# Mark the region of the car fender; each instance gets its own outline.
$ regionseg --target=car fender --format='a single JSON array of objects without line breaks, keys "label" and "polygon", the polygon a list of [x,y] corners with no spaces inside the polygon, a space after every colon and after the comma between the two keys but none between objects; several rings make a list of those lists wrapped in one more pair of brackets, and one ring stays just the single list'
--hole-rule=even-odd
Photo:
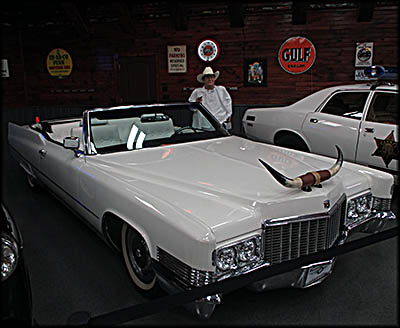
[{"label": "car fender", "polygon": [[118,248],[115,244],[113,239],[108,232],[107,229],[109,227],[108,220],[117,220],[121,223],[119,234],[121,234],[122,227],[124,223],[128,224],[131,228],[137,231],[143,238],[151,251],[154,248],[150,238],[145,228],[138,223],[138,221],[129,220],[119,213],[120,214],[116,214],[114,210],[108,210],[103,214],[101,223],[102,229],[102,233],[106,239],[113,247]]},{"label": "car fender", "polygon": [[[157,242],[151,237],[147,231],[146,227],[142,224],[140,219],[137,219],[133,216],[128,218],[125,214],[120,212],[114,208],[107,208],[102,216],[101,223],[101,227],[102,233],[106,240],[112,244],[115,247],[113,239],[111,238],[106,230],[107,225],[106,220],[110,220],[107,216],[117,219],[121,222],[121,230],[124,223],[125,223],[138,232],[143,238],[145,240],[150,252],[151,256],[155,258],[156,256],[156,250]],[[122,233],[120,229],[119,234]]]},{"label": "car fender", "polygon": [[[190,265],[203,269],[209,270],[211,266],[211,252],[215,247],[216,242],[215,237],[210,228],[201,221],[184,218],[187,214],[179,210],[165,200],[154,197],[146,192],[137,189],[134,194],[128,194],[122,195],[116,190],[109,198],[99,198],[97,203],[102,204],[97,210],[98,216],[101,220],[98,226],[104,237],[110,242],[110,239],[105,232],[103,221],[107,213],[110,213],[139,232],[145,240],[149,249],[151,256],[156,259],[157,247],[160,247],[166,251],[171,253],[182,261]],[[186,243],[188,240],[202,246],[197,248],[197,253],[204,257],[200,263],[196,260],[188,258],[187,251],[181,245]],[[170,217],[175,218],[180,217],[180,220],[168,220]],[[119,203],[118,208],[112,205]],[[165,235],[171,236],[165,240]],[[185,222],[184,226],[181,222]],[[206,258],[203,254],[207,254]]]},{"label": "car fender", "polygon": [[311,152],[311,148],[309,143],[305,136],[293,129],[283,128],[281,128],[276,130],[273,136],[273,143],[276,144],[276,139],[278,135],[283,134],[290,134],[294,135],[303,141]]}]

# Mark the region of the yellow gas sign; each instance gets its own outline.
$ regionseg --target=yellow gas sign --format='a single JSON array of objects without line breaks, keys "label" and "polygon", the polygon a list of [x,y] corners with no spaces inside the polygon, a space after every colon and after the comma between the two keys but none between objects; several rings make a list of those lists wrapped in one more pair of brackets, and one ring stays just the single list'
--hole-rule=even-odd
[{"label": "yellow gas sign", "polygon": [[61,48],[55,48],[48,54],[47,59],[47,69],[50,75],[56,77],[60,79],[64,78],[70,75],[72,71],[72,59],[69,53],[65,50]]}]

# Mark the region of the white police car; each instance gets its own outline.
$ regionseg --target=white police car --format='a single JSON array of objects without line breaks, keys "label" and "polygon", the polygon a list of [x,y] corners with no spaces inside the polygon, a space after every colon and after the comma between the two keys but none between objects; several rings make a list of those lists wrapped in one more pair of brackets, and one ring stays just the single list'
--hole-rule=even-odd
[{"label": "white police car", "polygon": [[[335,144],[341,147],[345,160],[354,162],[383,170],[395,175],[395,180],[398,185],[398,127],[397,123],[398,111],[398,85],[381,81],[384,79],[380,78],[378,80],[363,84],[342,85],[323,89],[308,96],[289,106],[272,108],[253,108],[246,111],[243,117],[243,125],[246,136],[251,139],[281,146],[315,153],[332,157],[336,156]],[[371,77],[382,77],[389,75],[389,79],[394,79],[393,73],[394,69],[389,70],[379,65],[365,70],[366,75]]]}]

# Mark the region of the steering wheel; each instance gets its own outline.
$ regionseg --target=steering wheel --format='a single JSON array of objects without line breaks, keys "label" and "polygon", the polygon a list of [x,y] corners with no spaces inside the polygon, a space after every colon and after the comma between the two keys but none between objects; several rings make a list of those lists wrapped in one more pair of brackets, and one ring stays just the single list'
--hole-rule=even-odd
[{"label": "steering wheel", "polygon": [[189,129],[193,130],[196,134],[199,131],[204,131],[201,129],[195,128],[190,126],[186,126],[181,128],[180,128],[174,132],[176,133],[174,134],[179,134],[183,131]]}]

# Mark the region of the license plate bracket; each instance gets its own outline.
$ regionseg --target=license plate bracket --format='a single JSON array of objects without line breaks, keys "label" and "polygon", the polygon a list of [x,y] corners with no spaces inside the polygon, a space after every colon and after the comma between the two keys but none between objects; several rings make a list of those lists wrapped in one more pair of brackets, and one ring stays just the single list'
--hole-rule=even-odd
[{"label": "license plate bracket", "polygon": [[295,284],[294,287],[305,288],[321,283],[325,279],[329,276],[333,269],[333,264],[334,266],[335,259],[331,259],[331,260],[315,263],[302,267],[302,272],[299,279]]}]

